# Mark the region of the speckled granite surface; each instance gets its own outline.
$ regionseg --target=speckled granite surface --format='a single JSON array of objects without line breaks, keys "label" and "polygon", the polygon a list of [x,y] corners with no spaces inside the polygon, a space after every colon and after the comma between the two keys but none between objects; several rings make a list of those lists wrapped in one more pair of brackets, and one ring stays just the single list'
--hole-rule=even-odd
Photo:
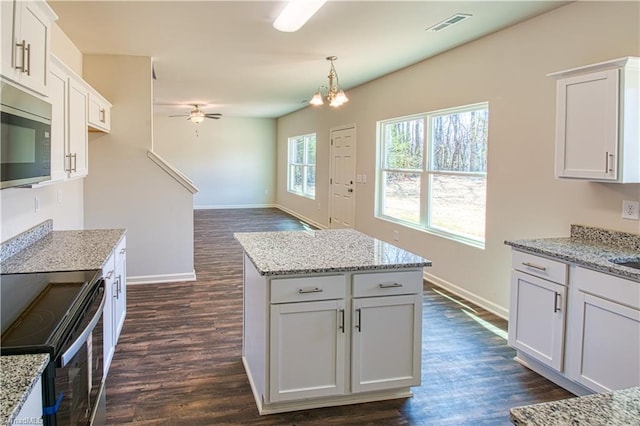
[{"label": "speckled granite surface", "polygon": [[516,249],[535,254],[539,254],[555,258],[562,261],[578,264],[587,268],[640,282],[640,270],[616,264],[611,261],[632,261],[640,259],[640,235],[605,230],[577,225],[572,225],[570,237],[562,238],[548,238],[505,241],[505,244],[509,245]]},{"label": "speckled granite surface", "polygon": [[640,424],[640,387],[625,390],[591,395],[527,406],[512,408],[510,412],[510,418],[513,424],[521,426],[552,426],[569,425],[592,426],[627,426]]},{"label": "speckled granite surface", "polygon": [[5,260],[0,265],[0,271],[5,274],[18,273],[87,270],[100,269],[117,244],[125,234],[125,229],[99,229],[95,230],[63,231],[53,231],[21,251]]},{"label": "speckled granite surface", "polygon": [[260,275],[282,275],[302,273],[318,273],[362,270],[391,269],[431,266],[431,261],[387,243],[350,229],[334,230],[294,231],[239,233],[234,235],[256,267]]},{"label": "speckled granite surface", "polygon": [[0,380],[2,387],[2,391],[0,394],[0,425],[8,425],[12,424],[34,386],[36,381],[40,376],[44,370],[49,360],[49,354],[35,354],[31,355],[0,356]]},{"label": "speckled granite surface", "polygon": [[53,221],[49,219],[10,239],[0,245],[0,262],[1,262],[12,256],[45,236],[51,232],[53,228]]}]

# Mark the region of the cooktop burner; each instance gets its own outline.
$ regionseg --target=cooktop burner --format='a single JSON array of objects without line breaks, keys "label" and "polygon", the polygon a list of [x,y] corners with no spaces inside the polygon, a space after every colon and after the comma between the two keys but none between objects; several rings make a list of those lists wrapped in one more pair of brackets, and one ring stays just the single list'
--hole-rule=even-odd
[{"label": "cooktop burner", "polygon": [[2,336],[2,346],[21,346],[45,344],[50,341],[52,335],[56,328],[68,314],[69,309],[78,295],[84,283],[50,283]]}]

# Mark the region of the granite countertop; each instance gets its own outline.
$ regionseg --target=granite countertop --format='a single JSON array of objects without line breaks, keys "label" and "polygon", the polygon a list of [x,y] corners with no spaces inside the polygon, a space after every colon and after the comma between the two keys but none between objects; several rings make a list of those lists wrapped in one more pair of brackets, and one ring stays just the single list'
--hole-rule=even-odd
[{"label": "granite countertop", "polygon": [[31,355],[22,355],[0,356],[0,381],[2,384],[2,391],[0,397],[0,425],[12,425],[19,412],[34,386],[46,367],[49,361],[49,354],[33,354]]},{"label": "granite countertop", "polygon": [[3,260],[0,266],[0,271],[5,274],[18,273],[88,270],[101,269],[104,263],[125,233],[125,229],[97,229],[93,230],[63,231],[51,231],[16,253]]},{"label": "granite countertop", "polygon": [[504,243],[516,249],[530,253],[543,255],[605,273],[634,281],[640,282],[640,270],[616,264],[610,261],[632,261],[640,259],[640,235],[604,230],[572,224],[570,237],[562,238],[547,238],[506,241]]},{"label": "granite countertop", "polygon": [[532,426],[574,425],[587,426],[597,426],[636,425],[640,424],[640,386],[624,390],[597,394],[514,408],[510,410],[510,421],[515,425]]},{"label": "granite countertop", "polygon": [[431,261],[385,242],[351,229],[237,233],[234,236],[254,264],[261,275],[286,275],[290,274],[336,272],[363,270],[381,270],[431,266]]}]

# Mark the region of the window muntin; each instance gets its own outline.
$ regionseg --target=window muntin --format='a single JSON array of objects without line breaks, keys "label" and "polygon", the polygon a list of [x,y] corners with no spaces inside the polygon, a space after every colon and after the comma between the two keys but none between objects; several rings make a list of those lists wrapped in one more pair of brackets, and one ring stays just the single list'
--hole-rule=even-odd
[{"label": "window muntin", "polygon": [[377,194],[377,216],[389,220],[424,229],[452,239],[480,246],[484,246],[488,127],[488,103],[473,105],[379,122],[379,170]]},{"label": "window muntin", "polygon": [[292,137],[288,139],[289,150],[288,161],[288,191],[292,193],[310,198],[315,199],[315,173],[316,169],[315,165],[316,157],[316,133]]}]

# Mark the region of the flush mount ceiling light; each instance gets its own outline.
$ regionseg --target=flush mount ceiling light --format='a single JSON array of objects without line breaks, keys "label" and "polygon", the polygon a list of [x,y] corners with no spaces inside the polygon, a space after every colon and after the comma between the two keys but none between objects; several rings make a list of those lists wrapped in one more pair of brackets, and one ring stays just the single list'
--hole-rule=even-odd
[{"label": "flush mount ceiling light", "polygon": [[339,84],[338,76],[334,66],[334,62],[338,58],[335,56],[330,56],[325,59],[331,62],[331,68],[328,76],[329,82],[329,86],[320,86],[312,98],[309,103],[312,105],[323,105],[323,92],[324,92],[328,101],[330,106],[337,107],[345,103],[349,100]]},{"label": "flush mount ceiling light", "polygon": [[273,27],[278,30],[284,32],[294,32],[300,29],[322,6],[327,0],[290,0],[287,5],[274,22]]}]

